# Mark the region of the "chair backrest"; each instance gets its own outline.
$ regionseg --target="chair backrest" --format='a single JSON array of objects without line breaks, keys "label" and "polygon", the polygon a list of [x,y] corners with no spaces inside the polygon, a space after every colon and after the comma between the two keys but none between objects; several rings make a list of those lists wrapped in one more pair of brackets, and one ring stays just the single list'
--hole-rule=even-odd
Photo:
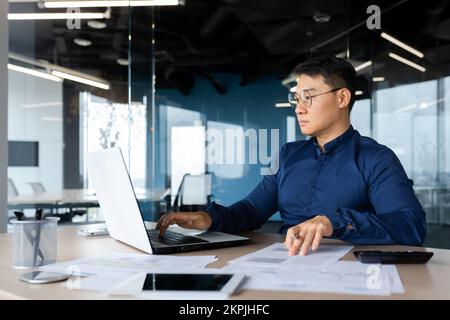
[{"label": "chair backrest", "polygon": [[29,182],[28,184],[30,185],[32,189],[35,194],[38,193],[43,193],[47,191],[41,182]]},{"label": "chair backrest", "polygon": [[175,201],[175,206],[198,205],[207,205],[209,201],[209,196],[211,195],[212,175],[208,173],[203,174],[195,175],[188,174],[184,175],[180,188]]},{"label": "chair backrest", "polygon": [[207,204],[207,196],[211,194],[211,180],[209,174],[203,174],[201,175],[189,175],[185,176],[182,187],[181,205],[202,205]]},{"label": "chair backrest", "polygon": [[19,194],[17,189],[15,185],[13,180],[10,178],[8,178],[8,196],[18,196]]}]

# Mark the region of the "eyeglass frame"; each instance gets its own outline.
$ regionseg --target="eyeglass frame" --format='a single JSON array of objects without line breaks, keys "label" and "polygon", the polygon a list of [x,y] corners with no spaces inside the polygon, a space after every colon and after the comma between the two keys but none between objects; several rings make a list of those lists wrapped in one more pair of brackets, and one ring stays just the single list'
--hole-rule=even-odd
[{"label": "eyeglass frame", "polygon": [[[300,99],[297,95],[296,92],[289,92],[288,95],[288,100],[292,107],[295,108],[300,101],[301,100],[304,105],[308,108],[311,108],[312,104],[312,98],[337,91],[346,88],[344,87],[339,87],[326,92],[320,93],[315,95],[311,95],[309,91],[306,89],[302,89],[300,95]],[[306,92],[308,94],[311,99],[311,103],[308,105],[301,97],[302,97],[304,92]],[[295,104],[293,103],[291,97],[294,97]]]}]

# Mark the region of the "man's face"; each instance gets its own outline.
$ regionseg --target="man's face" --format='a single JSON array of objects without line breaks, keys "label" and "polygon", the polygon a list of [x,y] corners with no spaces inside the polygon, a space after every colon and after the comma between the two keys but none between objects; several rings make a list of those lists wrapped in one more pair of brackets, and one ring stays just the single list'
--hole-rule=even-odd
[{"label": "man's face", "polygon": [[298,79],[296,90],[296,94],[299,101],[296,106],[295,110],[302,134],[310,136],[316,136],[325,132],[340,120],[342,116],[342,111],[339,106],[339,100],[338,96],[339,92],[333,92],[325,94],[312,98],[311,106],[307,107],[300,98],[302,89],[306,89],[313,96],[335,89],[328,86],[324,81],[323,76],[312,77],[305,75],[301,75]]}]

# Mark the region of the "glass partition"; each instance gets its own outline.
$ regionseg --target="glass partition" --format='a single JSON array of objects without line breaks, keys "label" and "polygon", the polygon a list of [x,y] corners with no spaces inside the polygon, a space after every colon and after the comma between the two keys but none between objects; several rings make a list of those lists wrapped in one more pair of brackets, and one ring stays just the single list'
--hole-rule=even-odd
[{"label": "glass partition", "polygon": [[[146,189],[147,177],[146,150],[147,146],[147,112],[145,99],[133,100],[129,91],[130,7],[66,9],[47,9],[36,1],[10,1],[9,40],[9,68],[8,138],[9,142],[8,193],[9,216],[13,217],[12,210],[24,210],[26,215],[34,215],[34,208],[43,208],[46,215],[59,215],[62,224],[104,221],[89,179],[86,158],[88,152],[108,147],[121,147],[126,157],[133,181],[138,188]],[[66,13],[66,18],[42,18],[42,13]],[[80,12],[80,18],[72,18],[71,14]],[[23,17],[24,14],[33,15],[32,17]]]},{"label": "glass partition", "polygon": [[[8,139],[9,143],[9,208],[22,210],[31,215],[35,207],[44,207],[48,214],[67,214],[65,223],[103,221],[89,177],[86,157],[88,152],[109,147],[121,147],[146,220],[156,220],[164,213],[182,204],[183,182],[187,176],[204,177],[206,201],[229,205],[245,197],[261,180],[283,143],[309,138],[301,134],[294,111],[287,103],[287,94],[296,81],[291,72],[296,65],[310,57],[331,54],[348,60],[358,71],[357,100],[351,114],[351,122],[360,133],[390,147],[401,161],[427,214],[428,223],[437,225],[448,224],[450,125],[449,114],[450,68],[442,55],[444,37],[438,27],[445,19],[444,13],[422,30],[423,21],[401,12],[414,12],[414,7],[407,2],[388,5],[377,0],[383,12],[381,29],[367,29],[366,4],[362,2],[341,8],[329,16],[316,13],[329,11],[328,5],[312,2],[279,3],[251,1],[186,1],[183,5],[168,7],[163,6],[82,8],[81,12],[91,12],[99,16],[95,19],[10,20],[9,91]],[[11,1],[10,13],[40,13],[49,11],[35,1],[21,2]],[[424,51],[422,58],[392,42],[386,33]],[[409,30],[400,27],[396,18],[400,13]],[[425,36],[418,38],[413,34],[423,31]]]}]

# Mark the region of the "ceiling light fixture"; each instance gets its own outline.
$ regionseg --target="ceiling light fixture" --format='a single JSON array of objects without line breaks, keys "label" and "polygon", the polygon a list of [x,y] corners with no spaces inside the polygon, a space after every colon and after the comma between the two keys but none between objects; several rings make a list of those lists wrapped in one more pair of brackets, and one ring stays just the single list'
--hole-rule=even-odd
[{"label": "ceiling light fixture", "polygon": [[87,47],[92,45],[92,41],[88,40],[89,39],[75,38],[74,41],[74,43],[78,45],[83,47]]},{"label": "ceiling light fixture", "polygon": [[404,107],[398,109],[393,112],[395,113],[399,113],[414,109],[418,106],[417,105],[415,102],[414,104],[408,105]]},{"label": "ceiling light fixture", "polygon": [[421,58],[424,58],[424,54],[421,52],[404,43],[388,34],[384,32],[382,32],[381,35],[381,37],[400,47],[409,52]]},{"label": "ceiling light fixture", "polygon": [[385,81],[385,78],[383,77],[373,77],[372,80],[374,82],[380,82]]},{"label": "ceiling light fixture", "polygon": [[126,58],[119,58],[115,61],[120,65],[124,66],[128,66],[129,64],[129,60]]},{"label": "ceiling light fixture", "polygon": [[316,12],[313,16],[314,21],[318,23],[326,23],[330,21],[331,17],[330,15],[326,13]]},{"label": "ceiling light fixture", "polygon": [[105,13],[8,13],[8,20],[57,20],[78,19],[102,19],[109,18],[109,15]]},{"label": "ceiling light fixture", "polygon": [[12,64],[8,64],[7,66],[9,70],[11,70],[27,74],[38,77],[57,82],[62,82],[62,79],[56,76],[43,72],[34,70],[34,69],[27,68]]},{"label": "ceiling light fixture", "polygon": [[22,104],[22,108],[29,109],[39,108],[58,107],[62,107],[62,101],[50,101],[50,102],[32,103],[26,104]]},{"label": "ceiling light fixture", "polygon": [[99,29],[104,29],[108,26],[107,25],[105,22],[101,21],[92,20],[87,22],[87,25],[91,28],[101,30]]},{"label": "ceiling light fixture", "polygon": [[155,6],[176,6],[184,3],[178,0],[113,0],[109,1],[101,0],[91,0],[81,1],[45,1],[43,5],[47,8],[67,8],[106,7],[124,7]]},{"label": "ceiling light fixture", "polygon": [[289,107],[289,109],[292,105],[288,102],[284,103],[276,103],[275,106],[277,108],[285,108]]},{"label": "ceiling light fixture", "polygon": [[366,62],[365,62],[358,66],[354,68],[356,72],[357,72],[372,65],[372,61],[370,60]]},{"label": "ceiling light fixture", "polygon": [[44,116],[39,118],[43,121],[56,122],[62,122],[63,120],[62,118],[58,117],[50,117]]},{"label": "ceiling light fixture", "polygon": [[426,68],[411,61],[398,55],[393,53],[389,53],[389,56],[394,59],[407,65],[422,72],[426,72]]},{"label": "ceiling light fixture", "polygon": [[81,77],[71,74],[54,70],[53,72],[52,70],[52,75],[65,79],[96,87],[106,90],[107,90],[111,89],[109,84],[96,81]]},{"label": "ceiling light fixture", "polygon": [[356,93],[355,94],[356,96],[363,95],[364,92],[359,90],[354,92]]},{"label": "ceiling light fixture", "polygon": [[[52,74],[45,74],[47,73],[42,72],[38,72],[40,76],[44,75],[44,77],[53,80],[63,81],[65,79],[78,82],[108,90],[110,89],[110,83],[102,78],[95,77],[89,74],[84,73],[57,65],[49,63],[45,63],[11,52],[8,54],[8,58],[23,63],[41,68],[48,71],[50,73],[50,69]],[[24,69],[29,73],[34,70],[16,66],[14,67]]]}]

